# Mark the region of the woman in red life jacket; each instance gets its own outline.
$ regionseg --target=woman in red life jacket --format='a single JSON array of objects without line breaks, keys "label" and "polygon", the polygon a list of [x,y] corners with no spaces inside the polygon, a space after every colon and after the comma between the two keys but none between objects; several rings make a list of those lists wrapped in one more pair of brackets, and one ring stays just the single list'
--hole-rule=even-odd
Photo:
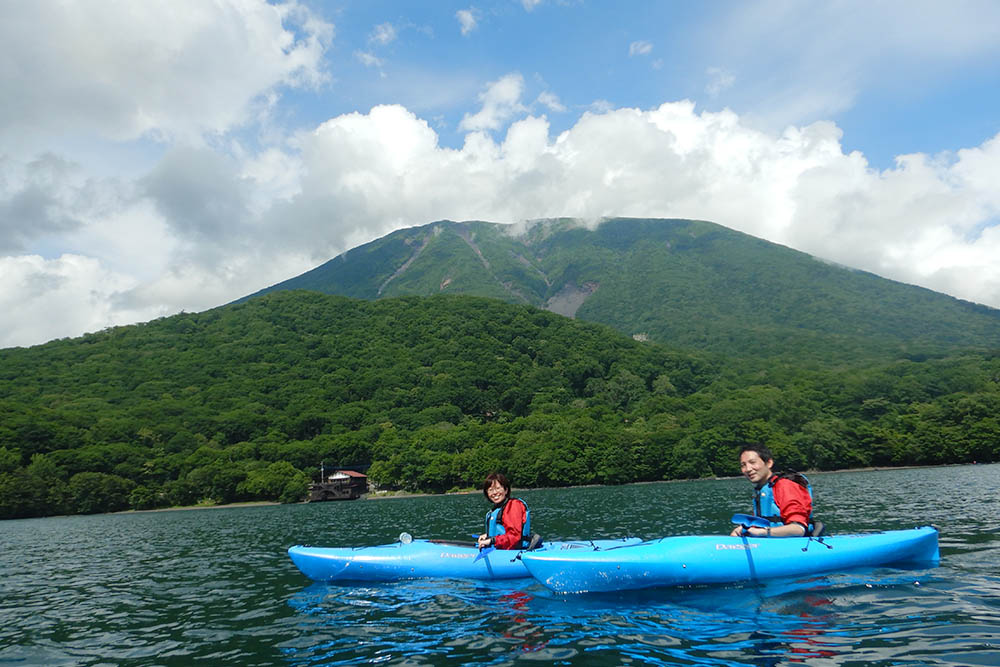
[{"label": "woman in red life jacket", "polygon": [[752,526],[748,528],[738,526],[731,532],[732,536],[782,537],[811,535],[814,528],[812,514],[812,492],[807,479],[799,473],[774,473],[772,469],[775,463],[768,448],[762,445],[749,444],[742,447],[739,456],[741,472],[755,486],[754,499],[754,515],[767,519],[772,525],[768,527]]},{"label": "woman in red life jacket", "polygon": [[498,549],[523,549],[528,547],[531,539],[530,524],[530,511],[522,500],[510,497],[511,486],[503,473],[493,473],[488,475],[483,485],[484,496],[493,504],[493,508],[486,515],[486,532],[479,536],[477,544],[480,548],[492,546]]}]

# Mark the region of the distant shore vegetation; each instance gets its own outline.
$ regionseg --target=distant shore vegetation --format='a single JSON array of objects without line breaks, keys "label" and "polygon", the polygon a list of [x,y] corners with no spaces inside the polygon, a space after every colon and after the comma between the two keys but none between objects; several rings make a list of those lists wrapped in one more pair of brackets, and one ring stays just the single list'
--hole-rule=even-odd
[{"label": "distant shore vegetation", "polygon": [[362,468],[379,490],[434,493],[476,487],[489,471],[505,471],[519,489],[735,475],[735,451],[744,442],[764,442],[774,451],[780,467],[802,470],[1000,461],[1000,355],[978,351],[829,368],[699,353],[635,340],[604,326],[576,321],[530,307],[468,296],[404,297],[373,302],[292,290],[196,314],[183,314],[34,347],[0,350],[0,519],[257,501],[294,502],[304,500],[309,482],[318,479],[319,465]]}]

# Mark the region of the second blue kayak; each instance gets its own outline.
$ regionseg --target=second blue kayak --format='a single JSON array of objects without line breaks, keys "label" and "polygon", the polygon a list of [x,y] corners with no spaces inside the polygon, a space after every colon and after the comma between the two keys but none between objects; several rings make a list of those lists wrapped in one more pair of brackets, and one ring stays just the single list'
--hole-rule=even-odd
[{"label": "second blue kayak", "polygon": [[723,536],[689,536],[667,537],[634,545],[623,545],[616,548],[586,551],[525,552],[521,559],[533,577],[547,587],[557,592],[572,593],[617,591],[655,587],[729,583],[799,576],[865,567],[905,564],[935,564],[939,561],[938,532],[933,526],[913,529],[817,538],[746,538]]},{"label": "second blue kayak", "polygon": [[[438,578],[500,579],[527,578],[531,576],[518,556],[527,551],[490,549],[482,551],[468,544],[430,540],[414,540],[409,543],[396,543],[378,546],[337,548],[304,546],[299,545],[289,548],[288,553],[292,561],[305,576],[318,582],[347,581],[387,581],[417,578]],[[546,543],[535,552],[564,553],[571,551],[593,552],[641,542],[639,538],[622,538],[612,540],[572,541]]]}]

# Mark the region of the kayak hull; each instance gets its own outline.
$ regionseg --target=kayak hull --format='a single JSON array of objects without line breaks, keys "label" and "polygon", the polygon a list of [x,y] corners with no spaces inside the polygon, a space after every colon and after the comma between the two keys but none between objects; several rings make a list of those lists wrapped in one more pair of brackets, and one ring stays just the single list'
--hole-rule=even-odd
[{"label": "kayak hull", "polygon": [[[287,549],[291,560],[307,578],[320,582],[349,581],[389,581],[419,578],[456,578],[489,580],[500,579],[527,578],[531,576],[518,556],[526,551],[489,549],[482,551],[471,545],[428,540],[414,540],[408,544],[398,543],[377,546],[338,548],[296,545]],[[613,540],[573,541],[546,543],[538,551],[557,553],[574,550],[591,551],[641,543],[638,538],[622,538]]]},{"label": "kayak hull", "polygon": [[534,578],[551,590],[562,593],[605,592],[658,587],[732,583],[801,576],[866,567],[911,564],[936,565],[939,560],[938,532],[933,526],[868,534],[844,535],[817,538],[747,538],[723,536],[685,536],[671,537],[594,552],[577,551],[524,553],[521,561]]}]

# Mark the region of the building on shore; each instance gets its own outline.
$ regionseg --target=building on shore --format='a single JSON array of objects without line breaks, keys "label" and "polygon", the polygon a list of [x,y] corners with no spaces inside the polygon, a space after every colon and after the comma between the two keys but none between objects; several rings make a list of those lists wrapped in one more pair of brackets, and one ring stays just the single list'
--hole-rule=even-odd
[{"label": "building on shore", "polygon": [[336,500],[351,500],[359,498],[368,491],[367,476],[361,473],[351,470],[337,470],[327,475],[321,466],[321,482],[309,484],[309,502]]}]

